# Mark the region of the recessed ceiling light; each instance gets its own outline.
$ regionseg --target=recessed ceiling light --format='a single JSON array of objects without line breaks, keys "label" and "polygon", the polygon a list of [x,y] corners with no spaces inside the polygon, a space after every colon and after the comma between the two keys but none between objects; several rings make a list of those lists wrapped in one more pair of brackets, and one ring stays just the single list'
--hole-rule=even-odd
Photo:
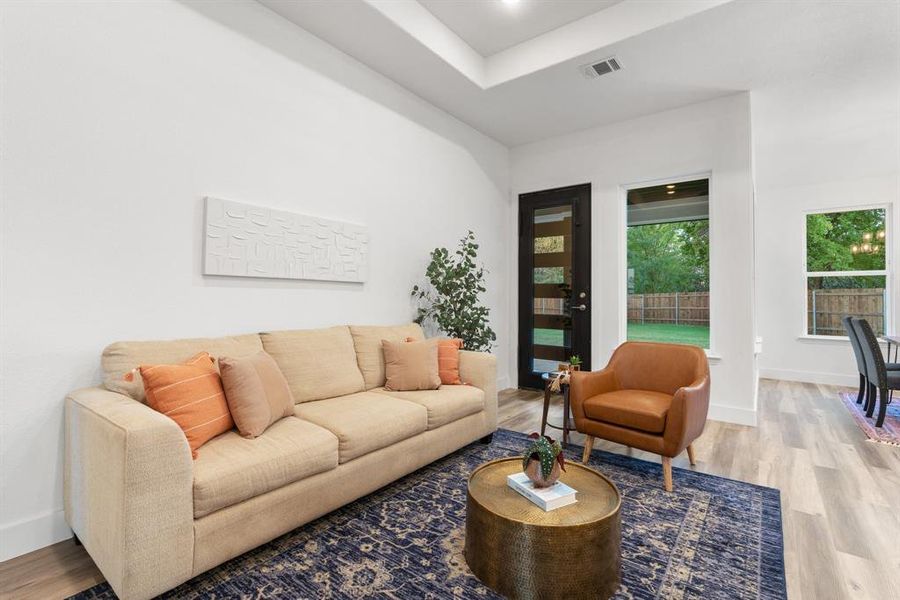
[{"label": "recessed ceiling light", "polygon": [[675,191],[673,190],[669,190],[668,189],[667,194],[671,194],[670,195],[675,193]]},{"label": "recessed ceiling light", "polygon": [[674,189],[675,187],[674,183],[666,186],[668,190],[669,189]]}]

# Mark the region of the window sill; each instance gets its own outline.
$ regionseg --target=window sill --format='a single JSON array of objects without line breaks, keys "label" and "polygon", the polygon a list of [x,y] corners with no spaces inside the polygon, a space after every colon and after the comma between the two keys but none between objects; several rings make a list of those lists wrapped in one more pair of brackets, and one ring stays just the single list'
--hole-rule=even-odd
[{"label": "window sill", "polygon": [[834,336],[818,335],[802,334],[797,337],[798,341],[805,342],[816,342],[849,343],[850,339],[846,336]]},{"label": "window sill", "polygon": [[[833,336],[811,335],[805,334],[797,337],[797,340],[804,343],[818,343],[822,342],[829,343],[849,343],[850,341],[847,336]],[[881,345],[886,345],[888,342],[879,336],[878,340]]]},{"label": "window sill", "polygon": [[717,363],[721,362],[722,358],[721,356],[712,352],[708,349],[704,349],[709,363]]}]

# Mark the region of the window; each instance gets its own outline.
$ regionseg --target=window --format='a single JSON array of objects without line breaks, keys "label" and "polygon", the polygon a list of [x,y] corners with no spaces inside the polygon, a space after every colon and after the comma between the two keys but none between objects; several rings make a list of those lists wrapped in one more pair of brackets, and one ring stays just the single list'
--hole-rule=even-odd
[{"label": "window", "polygon": [[887,299],[888,290],[886,208],[806,214],[806,334],[820,336],[846,336],[841,320],[846,315],[867,319],[877,335],[883,335],[888,328]]},{"label": "window", "polygon": [[631,340],[689,344],[708,349],[710,345],[709,294],[709,179],[700,179],[629,190],[627,194],[627,339]]}]

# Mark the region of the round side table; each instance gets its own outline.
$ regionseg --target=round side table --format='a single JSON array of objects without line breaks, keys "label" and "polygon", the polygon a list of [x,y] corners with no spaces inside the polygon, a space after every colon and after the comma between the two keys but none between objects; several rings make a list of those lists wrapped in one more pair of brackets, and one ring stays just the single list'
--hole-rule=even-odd
[{"label": "round side table", "polygon": [[620,495],[615,485],[599,472],[576,463],[568,463],[560,479],[577,491],[577,503],[546,512],[507,486],[507,476],[522,471],[522,458],[507,458],[484,463],[473,472],[468,483],[465,547],[465,558],[471,570],[482,583],[507,597],[515,599],[608,599],[619,587],[621,566]]}]

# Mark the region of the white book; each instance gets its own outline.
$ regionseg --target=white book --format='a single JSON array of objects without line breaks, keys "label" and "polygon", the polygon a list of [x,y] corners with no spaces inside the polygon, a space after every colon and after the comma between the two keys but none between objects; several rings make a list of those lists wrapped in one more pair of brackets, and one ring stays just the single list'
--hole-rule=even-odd
[{"label": "white book", "polygon": [[551,486],[538,489],[523,471],[515,474],[508,475],[507,480],[508,486],[544,510],[549,511],[577,502],[576,495],[576,490],[559,481]]}]

